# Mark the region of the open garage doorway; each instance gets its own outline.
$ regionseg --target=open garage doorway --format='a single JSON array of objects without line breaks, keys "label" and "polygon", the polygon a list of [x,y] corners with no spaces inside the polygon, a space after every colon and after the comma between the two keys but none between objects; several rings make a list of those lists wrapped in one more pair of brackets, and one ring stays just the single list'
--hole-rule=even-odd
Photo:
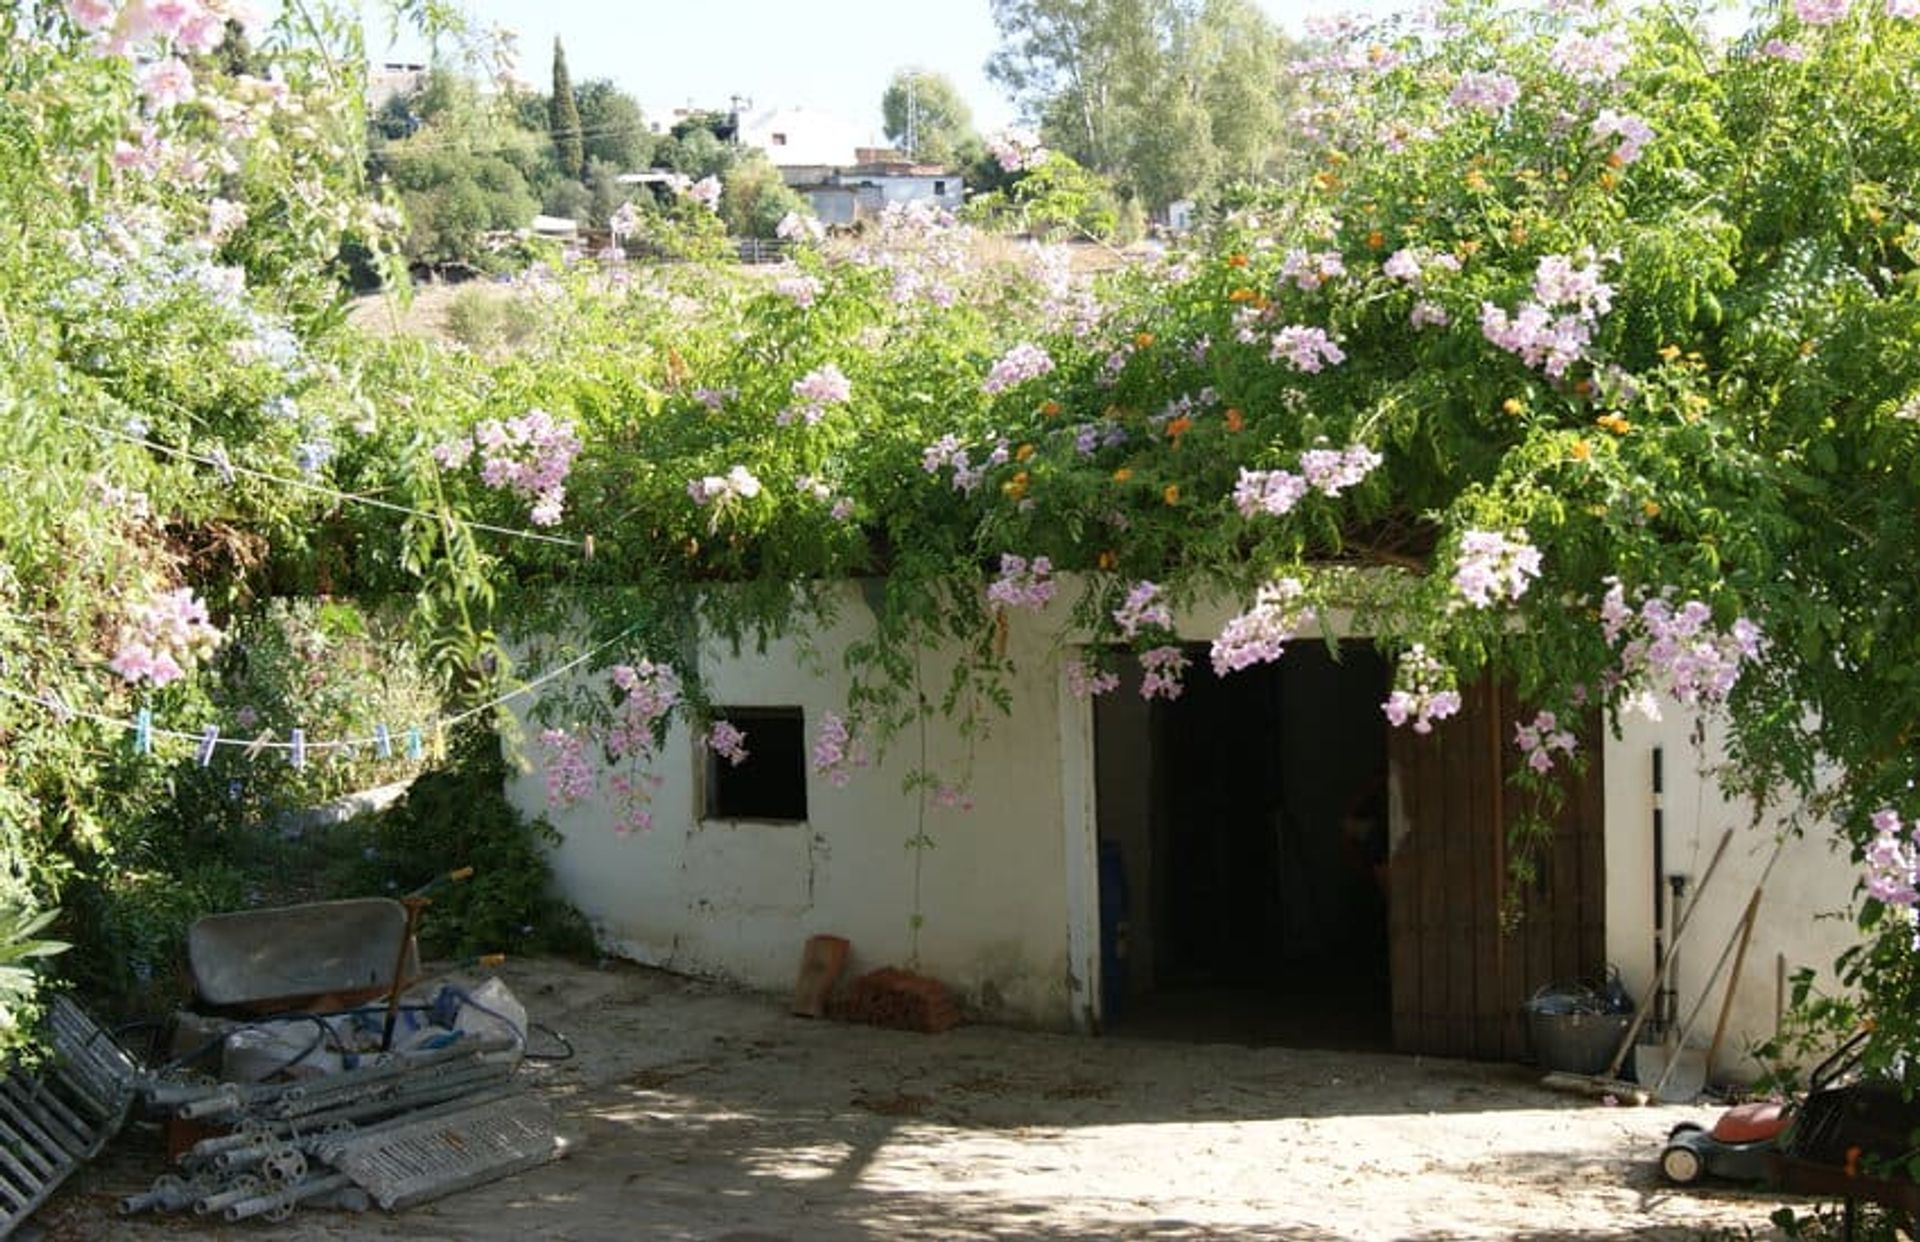
[{"label": "open garage doorway", "polygon": [[1094,722],[1102,918],[1102,1008],[1106,1029],[1121,1034],[1354,1049],[1386,1049],[1391,1043],[1387,865],[1387,726],[1379,706],[1388,695],[1389,669],[1370,643],[1349,641],[1336,654],[1320,643],[1298,642],[1279,661],[1216,678],[1199,646],[1179,700],[1146,702],[1138,696],[1139,669],[1124,661],[1122,687],[1096,701]]}]

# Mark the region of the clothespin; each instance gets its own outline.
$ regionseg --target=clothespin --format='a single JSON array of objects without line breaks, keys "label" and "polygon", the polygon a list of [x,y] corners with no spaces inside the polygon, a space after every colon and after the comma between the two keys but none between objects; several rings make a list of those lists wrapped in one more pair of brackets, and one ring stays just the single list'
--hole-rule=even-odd
[{"label": "clothespin", "polygon": [[387,725],[378,723],[375,728],[375,745],[376,757],[383,760],[392,758],[393,752],[391,735]]},{"label": "clothespin", "polygon": [[417,725],[409,728],[407,736],[407,756],[410,761],[418,762],[423,756],[423,742],[421,730]]},{"label": "clothespin", "polygon": [[50,689],[43,692],[41,696],[41,701],[54,715],[57,722],[63,725],[70,723],[73,718],[73,711],[57,691]]},{"label": "clothespin", "polygon": [[441,721],[435,720],[433,728],[432,748],[431,755],[435,762],[444,762],[446,755],[446,749],[444,725]]},{"label": "clothespin", "polygon": [[152,753],[152,724],[151,709],[143,707],[137,712],[134,729],[134,749],[136,754],[146,755]]},{"label": "clothespin", "polygon": [[293,728],[290,734],[290,762],[295,769],[304,769],[306,762],[306,742],[303,728]]},{"label": "clothespin", "polygon": [[274,734],[269,730],[261,734],[249,744],[245,753],[249,760],[256,760],[273,741]]},{"label": "clothespin", "polygon": [[215,725],[208,725],[205,729],[200,740],[197,752],[198,767],[205,768],[209,767],[215,752],[219,738],[219,728]]},{"label": "clothespin", "polygon": [[594,559],[595,551],[595,544],[593,535],[589,533],[583,537],[583,555],[585,560],[590,562]]}]

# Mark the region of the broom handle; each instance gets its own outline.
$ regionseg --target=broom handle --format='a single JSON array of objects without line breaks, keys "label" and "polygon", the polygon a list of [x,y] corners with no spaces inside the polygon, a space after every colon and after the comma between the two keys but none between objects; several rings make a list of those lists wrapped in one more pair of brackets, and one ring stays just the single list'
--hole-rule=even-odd
[{"label": "broom handle", "polygon": [[1617,1078],[1628,1053],[1675,961],[1675,952],[1699,907],[1699,899],[1706,889],[1732,840],[1734,829],[1728,828],[1724,833],[1707,867],[1694,891],[1694,900],[1688,904],[1684,913],[1677,912],[1672,935],[1667,946],[1667,951],[1651,986],[1636,1009],[1632,1020],[1606,1072],[1607,1078]]}]

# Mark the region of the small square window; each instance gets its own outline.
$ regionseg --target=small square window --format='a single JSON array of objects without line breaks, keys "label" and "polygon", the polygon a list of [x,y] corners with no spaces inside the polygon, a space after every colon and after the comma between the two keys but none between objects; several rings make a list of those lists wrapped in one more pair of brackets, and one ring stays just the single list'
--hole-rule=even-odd
[{"label": "small square window", "polygon": [[936,196],[945,196],[947,192],[947,183],[943,180],[936,180],[934,184],[934,192]]},{"label": "small square window", "polygon": [[783,146],[787,144],[787,135],[783,133],[774,133],[771,135],[772,145]]},{"label": "small square window", "polygon": [[713,719],[730,723],[744,734],[745,759],[737,765],[703,745],[701,749],[704,770],[704,819],[797,822],[807,819],[806,777],[803,711],[797,707],[714,707]]}]

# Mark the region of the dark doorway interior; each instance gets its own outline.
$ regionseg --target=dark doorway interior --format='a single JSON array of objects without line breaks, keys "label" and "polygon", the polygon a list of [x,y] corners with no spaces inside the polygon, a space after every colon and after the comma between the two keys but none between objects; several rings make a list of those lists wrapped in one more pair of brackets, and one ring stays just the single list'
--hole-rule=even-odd
[{"label": "dark doorway interior", "polygon": [[1216,677],[1198,647],[1180,700],[1147,704],[1138,698],[1138,669],[1095,707],[1106,982],[1102,995],[1108,1029],[1123,1034],[1345,1048],[1388,1048],[1390,1041],[1386,868],[1387,836],[1386,665],[1368,643],[1345,642],[1336,657],[1323,644],[1301,642],[1276,663]]}]

